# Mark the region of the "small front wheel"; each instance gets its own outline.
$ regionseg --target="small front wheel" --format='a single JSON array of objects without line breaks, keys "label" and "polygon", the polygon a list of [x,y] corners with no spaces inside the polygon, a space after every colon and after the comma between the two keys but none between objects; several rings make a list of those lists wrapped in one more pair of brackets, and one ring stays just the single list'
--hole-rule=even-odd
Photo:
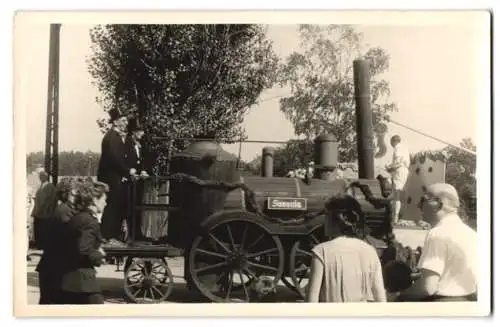
[{"label": "small front wheel", "polygon": [[124,286],[124,290],[126,295],[129,300],[135,303],[145,304],[158,303],[162,302],[167,299],[173,289],[173,276],[171,271],[164,259],[140,259],[136,258],[127,262],[128,266],[125,271]]}]

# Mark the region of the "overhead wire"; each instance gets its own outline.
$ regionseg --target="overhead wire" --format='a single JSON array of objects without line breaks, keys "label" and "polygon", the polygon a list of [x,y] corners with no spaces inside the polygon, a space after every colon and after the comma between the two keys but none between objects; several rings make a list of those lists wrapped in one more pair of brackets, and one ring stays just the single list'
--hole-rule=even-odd
[{"label": "overhead wire", "polygon": [[[434,140],[447,145],[468,153],[476,156],[476,152],[454,144],[450,143],[438,138],[428,134],[422,131],[398,122],[394,120],[389,118],[388,122],[397,125],[413,132]],[[284,95],[280,95],[260,100],[259,103],[266,102],[271,100],[283,98],[292,95],[290,94],[282,94]],[[348,97],[351,98],[353,97]]]}]

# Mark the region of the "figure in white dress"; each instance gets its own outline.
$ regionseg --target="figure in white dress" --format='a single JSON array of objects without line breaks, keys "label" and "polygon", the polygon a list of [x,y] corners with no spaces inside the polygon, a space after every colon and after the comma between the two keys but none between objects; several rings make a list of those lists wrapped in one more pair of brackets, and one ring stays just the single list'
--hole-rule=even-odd
[{"label": "figure in white dress", "polygon": [[393,156],[391,164],[386,166],[386,170],[391,173],[393,193],[392,212],[392,219],[393,223],[397,223],[401,208],[401,202],[409,173],[410,159],[410,155],[406,146],[402,143],[399,135],[395,135],[390,139],[391,145],[394,149]]}]

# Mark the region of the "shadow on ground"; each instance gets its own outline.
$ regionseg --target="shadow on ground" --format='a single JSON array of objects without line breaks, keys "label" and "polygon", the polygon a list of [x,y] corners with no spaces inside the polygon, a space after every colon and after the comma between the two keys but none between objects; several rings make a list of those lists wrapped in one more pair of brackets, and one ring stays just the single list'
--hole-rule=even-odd
[{"label": "shadow on ground", "polygon": [[[123,280],[118,278],[113,278],[99,277],[98,279],[101,285],[102,293],[106,303],[115,304],[121,304],[130,303],[126,297],[123,288]],[[174,284],[172,293],[165,302],[186,303],[206,303],[211,302],[202,297],[198,292],[189,290],[184,282],[175,282]],[[278,302],[296,302],[301,300],[294,292],[283,286],[278,286],[276,300]],[[28,272],[27,277],[28,286],[35,287],[39,287],[38,276],[37,272]]]}]

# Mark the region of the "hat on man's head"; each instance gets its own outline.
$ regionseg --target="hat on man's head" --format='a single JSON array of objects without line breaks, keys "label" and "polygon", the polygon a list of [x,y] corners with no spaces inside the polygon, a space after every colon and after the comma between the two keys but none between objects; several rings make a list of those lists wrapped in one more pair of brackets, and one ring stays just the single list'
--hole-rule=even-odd
[{"label": "hat on man's head", "polygon": [[135,117],[133,118],[129,118],[128,123],[128,130],[130,133],[135,131],[144,130],[144,128],[139,119],[140,118]]},{"label": "hat on man's head", "polygon": [[127,115],[121,111],[117,108],[113,108],[109,110],[108,113],[110,117],[110,122],[113,122],[118,119]]}]

